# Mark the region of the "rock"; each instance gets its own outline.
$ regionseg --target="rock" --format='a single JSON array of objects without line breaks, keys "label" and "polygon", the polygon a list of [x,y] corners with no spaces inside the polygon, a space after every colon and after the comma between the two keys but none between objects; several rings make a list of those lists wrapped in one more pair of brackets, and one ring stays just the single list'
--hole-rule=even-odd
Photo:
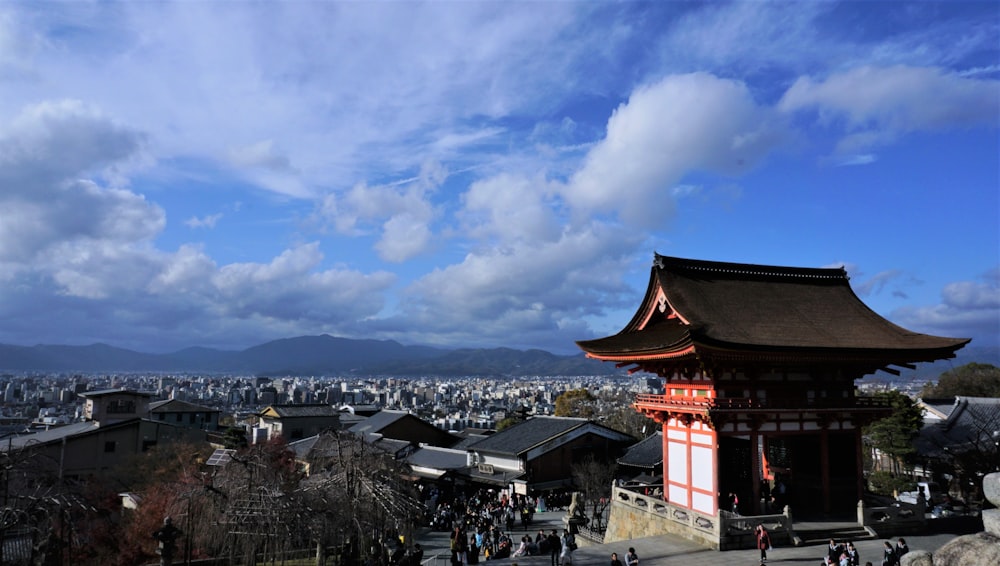
[{"label": "rock", "polygon": [[1000,536],[1000,509],[990,509],[986,510],[983,510],[981,516],[984,526],[984,531],[995,535]]},{"label": "rock", "polygon": [[[1000,537],[989,533],[984,532],[976,534],[961,536],[947,543],[934,553],[933,566],[995,566],[1000,563]],[[903,562],[903,566],[911,563]]]},{"label": "rock", "polygon": [[912,550],[903,556],[900,562],[900,566],[934,566],[934,559],[931,552],[923,550]]},{"label": "rock", "polygon": [[986,475],[983,480],[983,494],[985,498],[996,506],[1000,508],[1000,472],[994,472]]}]

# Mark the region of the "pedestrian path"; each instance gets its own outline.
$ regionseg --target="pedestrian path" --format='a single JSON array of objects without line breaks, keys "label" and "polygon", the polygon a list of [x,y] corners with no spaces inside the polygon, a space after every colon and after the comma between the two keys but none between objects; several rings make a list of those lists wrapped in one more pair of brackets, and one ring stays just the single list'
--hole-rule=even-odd
[{"label": "pedestrian path", "polygon": [[[634,547],[640,559],[640,566],[717,566],[737,565],[755,566],[760,564],[760,553],[757,549],[734,550],[721,552],[709,549],[677,536],[661,535],[604,544],[596,544],[577,536],[579,547],[574,553],[574,566],[609,566],[611,552],[617,552],[622,560],[629,547]],[[825,553],[825,543],[805,546],[775,547],[768,555],[767,564],[813,566],[819,565]],[[415,538],[424,547],[424,566],[450,566],[449,533],[424,529]],[[565,512],[535,513],[533,523],[526,530],[519,526],[508,534],[517,542],[526,533],[533,537],[539,529],[563,531]],[[935,550],[956,537],[958,532],[905,537],[911,550]],[[480,563],[492,566],[551,566],[551,557],[547,555],[485,561],[481,556]],[[861,556],[861,564],[869,560],[876,565],[881,562],[883,539],[853,541]]]}]

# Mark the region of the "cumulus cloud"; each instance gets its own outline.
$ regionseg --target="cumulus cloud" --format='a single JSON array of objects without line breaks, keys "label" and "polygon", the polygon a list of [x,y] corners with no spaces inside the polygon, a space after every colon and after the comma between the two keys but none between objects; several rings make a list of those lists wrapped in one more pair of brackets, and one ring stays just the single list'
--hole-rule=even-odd
[{"label": "cumulus cloud", "polygon": [[810,77],[800,77],[783,96],[778,106],[784,113],[816,109],[822,122],[841,121],[848,133],[838,144],[837,151],[842,154],[861,153],[868,148],[886,144],[910,132],[977,126],[995,127],[998,121],[997,99],[1000,95],[1000,81],[970,78],[938,68],[900,66],[884,67],[865,66],[828,76],[825,80],[817,81]]},{"label": "cumulus cloud", "polygon": [[941,303],[934,305],[901,308],[894,311],[890,317],[904,326],[932,334],[953,335],[960,337],[977,336],[985,342],[975,345],[984,346],[997,346],[1000,341],[1000,268],[983,275],[982,280],[953,282],[945,286],[942,291]]},{"label": "cumulus cloud", "polygon": [[391,262],[402,262],[426,252],[431,245],[433,236],[430,226],[439,214],[430,201],[429,194],[447,176],[440,168],[427,164],[418,178],[409,182],[393,185],[369,186],[361,182],[343,193],[329,193],[319,201],[316,214],[319,222],[331,226],[340,233],[355,236],[377,231],[380,236],[374,247],[381,258]]},{"label": "cumulus cloud", "polygon": [[558,346],[562,350],[574,340],[593,335],[585,321],[587,317],[603,314],[610,308],[629,308],[636,298],[621,277],[628,271],[631,253],[642,236],[624,228],[596,223],[573,233],[567,232],[555,240],[540,242],[521,241],[499,248],[482,248],[468,254],[461,262],[434,270],[411,284],[400,307],[401,314],[380,322],[377,328],[388,333],[416,325],[434,339],[449,342],[492,342],[514,347]]},{"label": "cumulus cloud", "polygon": [[587,155],[584,164],[561,191],[563,198],[577,213],[590,214],[615,213],[621,220],[644,228],[661,227],[673,216],[675,203],[668,190],[687,173],[701,170],[735,175],[749,170],[783,139],[782,120],[772,112],[756,104],[745,84],[704,73],[670,76],[633,92],[628,101],[619,106],[608,121],[606,136]]},{"label": "cumulus cloud", "polygon": [[58,259],[83,260],[82,253],[68,250],[85,248],[90,244],[109,253],[117,247],[127,247],[140,242],[146,242],[161,230],[165,222],[164,211],[141,196],[126,189],[102,186],[84,176],[103,174],[112,164],[130,158],[141,149],[143,135],[118,125],[94,109],[73,101],[38,104],[23,110],[0,137],[0,205],[5,209],[0,224],[0,261],[13,271],[25,269],[33,263],[51,264]]},{"label": "cumulus cloud", "polygon": [[552,242],[560,237],[561,223],[553,208],[552,190],[544,179],[503,174],[474,182],[462,196],[463,208],[459,215],[462,220],[465,234],[477,241],[486,242],[503,247],[515,244]]},{"label": "cumulus cloud", "polygon": [[[239,335],[257,340],[304,333],[332,331],[357,332],[358,321],[375,316],[384,306],[384,293],[395,281],[395,275],[379,271],[367,274],[350,269],[322,267],[323,255],[317,242],[292,247],[266,263],[236,263],[220,266],[199,246],[182,245],[173,254],[153,246],[167,224],[164,209],[131,190],[100,182],[112,170],[142,152],[144,135],[120,125],[92,107],[71,101],[45,103],[28,107],[0,131],[0,206],[5,211],[0,220],[0,319],[27,317],[0,332],[0,339],[26,334],[59,342],[115,341],[122,345],[188,346],[199,341],[210,345]],[[189,219],[190,227],[213,227],[222,214]],[[25,303],[32,305],[33,314],[23,313]],[[45,324],[42,320],[59,320],[59,325]]]}]

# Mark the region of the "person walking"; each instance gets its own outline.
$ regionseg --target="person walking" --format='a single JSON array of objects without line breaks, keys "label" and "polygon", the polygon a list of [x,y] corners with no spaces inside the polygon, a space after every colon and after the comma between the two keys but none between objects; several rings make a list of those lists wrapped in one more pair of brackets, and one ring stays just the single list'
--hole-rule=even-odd
[{"label": "person walking", "polygon": [[768,532],[762,524],[758,524],[756,528],[757,547],[760,551],[760,563],[765,564],[767,560],[767,552],[771,547],[771,540]]},{"label": "person walking", "polygon": [[892,545],[889,541],[884,541],[883,555],[882,566],[896,566],[898,563],[898,558]]},{"label": "person walking", "polygon": [[561,541],[562,547],[560,558],[560,562],[561,566],[568,566],[573,564],[573,552],[576,548],[575,536],[570,533],[568,529],[564,529],[564,533]]},{"label": "person walking", "polygon": [[560,555],[562,548],[561,540],[557,533],[557,531],[552,529],[547,539],[551,558],[551,566],[560,566]]},{"label": "person walking", "polygon": [[904,538],[899,538],[895,547],[895,553],[897,562],[901,561],[902,557],[903,556],[910,551],[906,542]]}]

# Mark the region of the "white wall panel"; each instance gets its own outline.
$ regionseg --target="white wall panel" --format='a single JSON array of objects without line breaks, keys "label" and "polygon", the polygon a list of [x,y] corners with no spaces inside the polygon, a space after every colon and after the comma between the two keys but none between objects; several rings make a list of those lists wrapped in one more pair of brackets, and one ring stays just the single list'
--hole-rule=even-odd
[{"label": "white wall panel", "polygon": [[715,465],[711,448],[694,446],[691,451],[691,457],[692,461],[691,470],[692,477],[691,482],[692,487],[713,492],[714,488]]},{"label": "white wall panel", "polygon": [[688,473],[688,462],[686,445],[674,442],[669,442],[668,459],[669,459],[668,470],[670,481],[685,484],[689,484]]}]

